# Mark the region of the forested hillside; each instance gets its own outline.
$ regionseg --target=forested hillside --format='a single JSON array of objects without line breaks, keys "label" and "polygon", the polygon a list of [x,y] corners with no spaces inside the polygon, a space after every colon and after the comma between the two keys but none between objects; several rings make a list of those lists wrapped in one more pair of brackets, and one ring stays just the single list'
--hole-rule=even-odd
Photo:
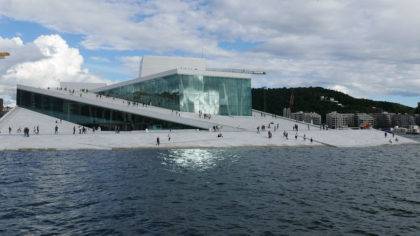
[{"label": "forested hillside", "polygon": [[[319,87],[300,87],[296,88],[252,88],[252,103],[253,109],[262,110],[267,112],[281,115],[284,107],[289,107],[289,103],[292,92],[293,92],[294,104],[292,108],[292,112],[302,111],[307,112],[315,111],[324,117],[325,114],[334,111],[345,113],[349,113],[362,112],[369,113],[385,111],[396,113],[414,113],[415,109],[411,107],[396,103],[380,101],[375,101],[367,99],[359,99],[340,92]],[[339,102],[331,102],[329,98],[335,98],[333,99]],[[325,100],[321,100],[321,96],[324,96]]]}]

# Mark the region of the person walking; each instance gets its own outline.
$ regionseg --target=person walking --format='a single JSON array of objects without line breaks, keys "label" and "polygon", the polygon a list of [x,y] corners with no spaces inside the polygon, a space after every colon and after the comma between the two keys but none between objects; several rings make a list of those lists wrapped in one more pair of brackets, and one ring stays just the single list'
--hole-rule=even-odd
[{"label": "person walking", "polygon": [[76,131],[76,127],[74,125],[73,130],[73,135],[75,135]]},{"label": "person walking", "polygon": [[158,136],[156,139],[156,146],[159,146],[160,144],[160,138]]},{"label": "person walking", "polygon": [[55,129],[55,133],[57,136],[58,132],[58,126],[56,124],[54,131]]},{"label": "person walking", "polygon": [[26,127],[24,129],[24,137],[29,137],[29,129],[30,128]]},{"label": "person walking", "polygon": [[8,128],[9,134],[11,134],[12,128],[9,126]]}]

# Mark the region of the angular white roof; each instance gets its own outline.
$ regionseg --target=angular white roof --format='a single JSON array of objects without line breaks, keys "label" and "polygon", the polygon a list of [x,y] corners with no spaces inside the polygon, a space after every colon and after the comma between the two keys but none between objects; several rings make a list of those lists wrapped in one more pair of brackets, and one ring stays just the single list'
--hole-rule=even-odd
[{"label": "angular white roof", "polygon": [[123,86],[137,83],[162,77],[176,74],[189,75],[198,75],[207,76],[222,77],[242,79],[251,79],[251,75],[250,74],[231,72],[218,71],[202,70],[179,69],[173,69],[166,71],[162,72],[131,80],[125,81],[96,89],[91,90],[91,91],[98,92],[107,90]]},{"label": "angular white roof", "polygon": [[143,56],[140,63],[140,67],[139,78],[143,78],[151,75],[175,69],[179,69],[198,70],[202,71],[206,70],[206,60],[202,58],[177,57],[160,56]]}]

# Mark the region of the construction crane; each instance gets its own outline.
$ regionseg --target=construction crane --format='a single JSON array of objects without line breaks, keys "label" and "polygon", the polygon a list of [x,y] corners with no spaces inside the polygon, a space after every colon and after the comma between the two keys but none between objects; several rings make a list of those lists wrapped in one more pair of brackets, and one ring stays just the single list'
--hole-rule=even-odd
[{"label": "construction crane", "polygon": [[6,52],[0,52],[0,59],[4,59],[8,56],[10,56],[10,53]]}]

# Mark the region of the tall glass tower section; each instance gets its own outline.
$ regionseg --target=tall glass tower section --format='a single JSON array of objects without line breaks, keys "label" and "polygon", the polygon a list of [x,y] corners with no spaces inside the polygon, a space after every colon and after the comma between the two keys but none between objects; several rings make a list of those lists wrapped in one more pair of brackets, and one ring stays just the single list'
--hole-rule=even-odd
[{"label": "tall glass tower section", "polygon": [[199,74],[201,73],[191,74],[174,73],[169,75],[163,76],[141,81],[134,81],[134,82],[99,91],[99,93],[107,96],[116,97],[132,101],[179,111],[199,113],[200,111],[204,113],[213,114],[235,116],[251,116],[251,80],[248,78],[236,78],[232,76],[226,77],[209,73]]}]

